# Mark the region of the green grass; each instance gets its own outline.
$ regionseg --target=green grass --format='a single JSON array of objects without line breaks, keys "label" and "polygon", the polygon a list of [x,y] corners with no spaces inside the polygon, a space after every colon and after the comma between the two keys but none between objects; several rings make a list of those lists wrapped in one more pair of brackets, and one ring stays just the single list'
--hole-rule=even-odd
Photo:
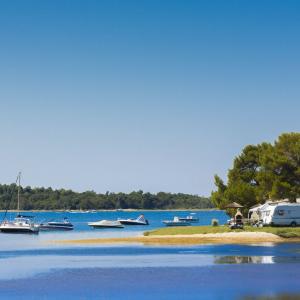
[{"label": "green grass", "polygon": [[232,231],[239,232],[263,232],[272,233],[284,238],[300,238],[300,227],[295,228],[293,227],[266,227],[260,228],[248,226],[245,226],[243,230],[232,230],[227,226],[193,226],[189,227],[167,227],[159,229],[153,231],[149,231],[144,233],[145,236],[166,235],[179,235],[202,234],[215,233],[234,232]]}]

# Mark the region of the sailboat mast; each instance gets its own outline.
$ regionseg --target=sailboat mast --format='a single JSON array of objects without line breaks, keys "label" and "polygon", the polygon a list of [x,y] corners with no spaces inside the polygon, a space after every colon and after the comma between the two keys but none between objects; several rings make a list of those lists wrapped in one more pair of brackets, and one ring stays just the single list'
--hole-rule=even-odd
[{"label": "sailboat mast", "polygon": [[17,208],[18,212],[20,209],[20,184],[21,172],[19,172],[18,177],[18,193],[17,197],[18,201]]}]

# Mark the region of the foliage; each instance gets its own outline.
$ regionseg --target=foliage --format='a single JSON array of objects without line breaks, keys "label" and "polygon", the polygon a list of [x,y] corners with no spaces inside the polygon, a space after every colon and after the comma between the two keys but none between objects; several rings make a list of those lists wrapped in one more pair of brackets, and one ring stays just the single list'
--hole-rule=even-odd
[{"label": "foliage", "polygon": [[212,219],[211,221],[211,225],[214,226],[219,226],[219,220],[217,219]]},{"label": "foliage", "polygon": [[[51,188],[32,188],[28,186],[20,189],[20,205],[22,210],[68,210],[113,209],[189,209],[193,208],[198,209],[214,208],[209,198],[202,197],[195,195],[181,194],[183,193],[174,194],[161,192],[157,194],[144,193],[143,191],[134,191],[128,194],[122,193],[112,193],[98,194],[93,191],[88,191],[81,193],[77,193],[71,190],[54,190]],[[15,184],[9,185],[0,185],[0,209],[16,209],[17,205],[17,188]]]},{"label": "foliage", "polygon": [[223,208],[230,202],[238,202],[248,208],[256,204],[261,203],[268,199],[282,199],[287,198],[294,202],[300,195],[300,133],[285,133],[280,136],[274,144],[264,143],[257,145],[249,145],[245,147],[240,155],[234,159],[233,166],[228,173],[228,180],[226,184],[215,174],[215,183],[217,190],[212,193],[212,201],[218,208]]}]

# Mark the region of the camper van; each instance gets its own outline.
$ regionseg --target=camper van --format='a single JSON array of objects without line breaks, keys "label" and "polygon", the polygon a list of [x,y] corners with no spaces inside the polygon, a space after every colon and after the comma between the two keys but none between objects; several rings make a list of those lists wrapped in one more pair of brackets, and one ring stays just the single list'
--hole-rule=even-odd
[{"label": "camper van", "polygon": [[271,217],[270,223],[271,225],[284,226],[295,226],[300,225],[300,204],[298,203],[287,203],[283,204],[278,204],[275,208],[273,213]]}]

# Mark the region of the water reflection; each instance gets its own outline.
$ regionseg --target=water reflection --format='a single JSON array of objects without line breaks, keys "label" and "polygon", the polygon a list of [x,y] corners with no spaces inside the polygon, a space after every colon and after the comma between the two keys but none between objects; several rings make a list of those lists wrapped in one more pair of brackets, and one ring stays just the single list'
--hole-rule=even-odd
[{"label": "water reflection", "polygon": [[300,263],[300,257],[298,256],[215,256],[214,259],[214,263],[217,264],[271,264],[296,263]]},{"label": "water reflection", "polygon": [[211,266],[213,265],[213,256],[193,255],[184,255],[184,260],[182,255],[170,254],[165,255],[155,254],[150,255],[140,255],[136,256],[132,255],[110,255],[103,256],[99,255],[89,256],[80,256],[72,255],[64,256],[54,255],[26,256],[8,257],[1,260],[0,282],[3,280],[26,278],[32,277],[38,274],[45,274],[53,271],[57,272],[62,270],[92,268],[111,269],[117,269],[148,268],[162,268],[171,267],[175,268],[190,267],[188,268]]},{"label": "water reflection", "polygon": [[300,294],[280,294],[280,295],[262,296],[246,296],[241,298],[241,300],[299,300],[300,298]]},{"label": "water reflection", "polygon": [[214,260],[214,263],[217,264],[270,264],[274,263],[274,257],[272,256],[216,256]]},{"label": "water reflection", "polygon": [[[78,251],[66,250],[58,255],[54,255],[52,251],[41,251],[36,255],[31,255],[27,252],[11,255],[7,253],[0,259],[1,265],[0,281],[7,279],[27,278],[32,277],[38,274],[45,273],[55,270],[77,269],[90,268],[113,269],[120,268],[124,269],[157,268],[196,268],[210,267],[222,264],[227,266],[235,264],[238,265],[242,264],[249,265],[253,264],[260,265],[284,265],[288,263],[295,265],[300,262],[300,258],[290,257],[256,256],[219,256],[196,254],[178,254],[170,252],[160,253],[157,251],[150,251],[137,255],[129,254],[131,250],[128,247],[127,252],[123,251],[123,255],[118,253],[120,249],[116,249],[112,251],[108,248],[106,252],[90,251],[86,248],[86,253],[79,253]],[[134,247],[131,251],[134,252]]]},{"label": "water reflection", "polygon": [[[127,300],[136,299],[151,300],[156,299],[173,300],[177,299],[192,300],[198,299],[213,300],[242,300],[249,299],[267,300],[271,299],[280,300],[295,300],[300,293],[299,278],[299,264],[286,265],[282,264],[248,264],[200,266],[192,267],[167,267],[163,266],[153,267],[145,262],[143,263],[145,267],[134,268],[130,267],[122,268],[115,267],[111,268],[94,267],[96,261],[100,267],[101,262],[94,258],[89,260],[93,267],[83,268],[75,268],[79,265],[73,260],[73,268],[56,268],[50,272],[43,272],[36,276],[28,277],[20,277],[9,281],[7,276],[4,280],[0,280],[0,298],[13,300],[34,299],[53,299],[58,300],[75,299],[94,299]],[[53,260],[48,262],[56,267],[60,264],[59,260],[54,264]],[[42,260],[28,263],[37,265],[42,264]],[[2,277],[2,263],[0,275]],[[257,297],[264,294],[266,297]],[[19,260],[18,267],[22,265]],[[131,259],[130,265],[135,260]],[[24,267],[24,272],[29,270]],[[194,257],[196,263],[198,257]],[[104,263],[107,258],[103,258]]]}]

